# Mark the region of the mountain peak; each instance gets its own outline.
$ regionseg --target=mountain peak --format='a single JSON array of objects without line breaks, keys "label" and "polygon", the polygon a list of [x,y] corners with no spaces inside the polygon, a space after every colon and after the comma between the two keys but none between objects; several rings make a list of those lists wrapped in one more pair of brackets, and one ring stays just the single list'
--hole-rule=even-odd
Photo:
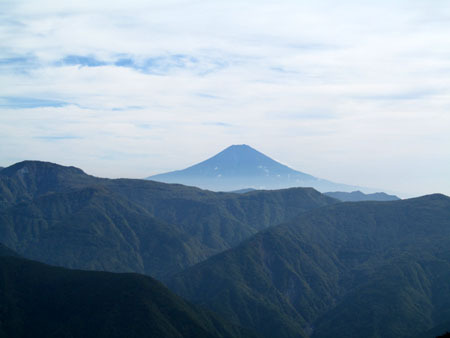
[{"label": "mountain peak", "polygon": [[[362,188],[327,181],[293,169],[272,159],[266,155],[246,144],[237,144],[229,146],[210,158],[184,169],[156,175],[146,178],[148,179],[166,183],[175,183],[194,186],[215,191],[232,191],[251,188],[256,189],[279,189],[295,187],[312,187],[322,192],[331,191],[353,191]],[[368,192],[373,192],[368,189],[363,189]]]},{"label": "mountain peak", "polygon": [[239,144],[241,145],[232,145],[226,148],[214,156],[211,158],[213,158],[219,155],[231,154],[235,154],[241,156],[247,156],[251,154],[255,155],[257,154],[264,157],[269,158],[269,157],[263,154],[257,150],[248,145],[244,144]]},{"label": "mountain peak", "polygon": [[248,148],[253,149],[252,147],[246,144],[234,144],[236,145],[231,145],[225,149],[236,148]]},{"label": "mountain peak", "polygon": [[7,176],[30,174],[36,174],[38,171],[40,174],[44,172],[49,173],[63,172],[80,175],[86,175],[81,169],[74,167],[68,167],[53,163],[49,162],[28,160],[24,160],[26,161],[19,162],[1,170],[1,174]]},{"label": "mountain peak", "polygon": [[238,144],[229,146],[210,158],[199,163],[184,169],[152,176],[147,178],[153,180],[168,183],[178,183],[218,191],[231,191],[245,188],[264,189],[278,189],[294,187],[313,187],[321,191],[328,191],[334,189],[338,189],[346,191],[351,191],[357,188],[334,183],[320,179],[293,169],[272,159],[266,155],[246,144]]},{"label": "mountain peak", "polygon": [[228,151],[243,150],[247,150],[258,151],[256,150],[250,146],[245,144],[238,144],[234,145],[231,145],[222,151]]},{"label": "mountain peak", "polygon": [[[59,165],[54,163],[39,161],[23,161],[5,168],[0,171],[0,179],[4,179],[8,180],[12,179],[24,189],[30,196],[41,195],[50,192],[58,191],[67,187],[84,186],[86,182],[93,178],[76,167],[70,167]],[[15,188],[19,189],[19,185]]]},{"label": "mountain peak", "polygon": [[[248,145],[243,144],[241,145],[231,145],[214,156],[202,162],[187,169],[203,166],[213,165],[215,171],[222,169],[232,170],[233,174],[239,171],[242,175],[248,166],[258,167],[259,166],[282,166],[291,170],[293,170],[273,160],[267,156]],[[248,174],[252,175],[255,173],[251,172]]]}]

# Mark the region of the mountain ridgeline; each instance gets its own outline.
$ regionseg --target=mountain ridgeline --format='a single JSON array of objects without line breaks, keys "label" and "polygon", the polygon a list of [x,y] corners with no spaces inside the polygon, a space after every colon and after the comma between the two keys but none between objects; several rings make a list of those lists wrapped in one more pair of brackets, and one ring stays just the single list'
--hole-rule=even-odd
[{"label": "mountain ridgeline", "polygon": [[[245,190],[232,193],[215,192],[182,185],[143,180],[98,178],[88,175],[78,168],[37,161],[24,161],[0,170],[0,244],[0,281],[0,337],[239,337],[286,338],[365,337],[381,338],[432,337],[450,331],[450,197],[438,194],[403,200],[385,194],[331,193],[337,199],[310,188],[294,188],[279,190],[252,190],[246,181]],[[201,173],[202,168],[221,172],[225,176],[248,163],[232,148],[215,159],[192,170]],[[258,152],[260,178],[270,182],[292,174],[287,166],[279,167]],[[255,163],[250,157],[256,151],[246,146],[236,146],[239,152],[248,152],[250,177]],[[171,291],[151,277],[163,280]],[[391,201],[359,201],[374,198]],[[68,269],[101,270],[81,271]]]},{"label": "mountain ridgeline", "polygon": [[235,248],[215,256],[176,275],[168,284],[174,291],[188,299],[209,308],[242,325],[255,330],[263,337],[401,337],[412,337],[437,326],[444,333],[442,324],[449,323],[450,309],[450,198],[443,195],[432,195],[414,199],[389,202],[365,202],[336,204],[304,213],[284,224],[262,231]]},{"label": "mountain ridgeline", "polygon": [[276,161],[247,145],[232,145],[214,156],[202,162],[185,169],[151,176],[147,179],[168,183],[178,183],[198,187],[215,191],[232,191],[251,188],[258,189],[281,189],[293,187],[312,187],[317,190],[322,192],[329,191],[354,191],[362,188],[336,183],[315,177],[293,169]]},{"label": "mountain ridgeline", "polygon": [[158,281],[146,276],[135,274],[120,274],[104,272],[80,271],[50,266],[40,263],[20,258],[0,245],[0,337],[32,338],[90,338],[155,337],[178,338],[257,337],[248,331],[230,324],[213,314],[190,304],[172,293]]},{"label": "mountain ridgeline", "polygon": [[0,241],[24,257],[55,265],[73,268],[122,272],[139,272],[161,279],[216,254],[232,247],[261,230],[287,220],[306,210],[336,203],[335,199],[325,196],[314,190],[300,188],[277,191],[256,191],[245,194],[217,193],[180,185],[171,185],[152,181],[123,179],[112,180],[93,177],[74,167],[65,167],[45,162],[25,161],[4,169],[0,173]]},{"label": "mountain ridgeline", "polygon": [[369,194],[365,194],[360,191],[354,191],[352,192],[325,192],[326,195],[337,199],[344,202],[348,202],[371,201],[390,201],[399,200],[400,198],[394,195],[390,195],[383,192],[373,193]]}]

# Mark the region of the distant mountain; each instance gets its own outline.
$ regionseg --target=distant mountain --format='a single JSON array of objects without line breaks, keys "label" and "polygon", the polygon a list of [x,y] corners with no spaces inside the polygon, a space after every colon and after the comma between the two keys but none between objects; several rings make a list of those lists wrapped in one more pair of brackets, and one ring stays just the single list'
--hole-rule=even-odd
[{"label": "distant mountain", "polygon": [[291,338],[296,337],[379,337],[390,338],[413,337],[434,328],[443,334],[450,326],[450,197],[436,194],[413,199],[387,202],[340,203],[303,213],[293,220],[260,232],[237,247],[217,255],[176,275],[167,285],[178,294],[222,314],[234,322],[255,330],[263,337]]},{"label": "distant mountain", "polygon": [[312,189],[298,188],[275,191],[259,191],[245,194],[217,193],[179,185],[173,185],[143,180],[118,179],[114,180],[93,177],[74,167],[66,167],[47,162],[25,161],[4,169],[0,173],[0,241],[24,257],[69,268],[143,273],[161,279],[236,245],[258,231],[285,221],[307,210],[339,202]]},{"label": "distant mountain", "polygon": [[202,337],[206,338],[227,337],[234,338],[257,337],[251,333],[239,327],[229,324],[216,315],[197,308],[175,295],[160,283],[150,277],[134,274],[120,274],[71,270],[51,266],[15,257],[5,256],[0,253],[0,336],[19,338],[46,338],[50,337],[69,338],[93,338],[152,337],[171,338]]},{"label": "distant mountain", "polygon": [[326,192],[325,195],[335,198],[341,201],[348,202],[348,201],[352,202],[361,201],[388,201],[399,200],[400,198],[394,195],[389,195],[383,192],[374,193],[370,194],[365,194],[360,191],[354,191],[352,192]]},{"label": "distant mountain", "polygon": [[362,188],[336,183],[315,177],[292,169],[272,159],[247,145],[232,145],[214,156],[202,162],[185,169],[156,175],[149,177],[146,179],[168,183],[178,183],[198,187],[215,191],[231,191],[250,188],[259,189],[280,189],[294,187],[312,187],[317,190],[322,192],[327,191],[354,191]]}]

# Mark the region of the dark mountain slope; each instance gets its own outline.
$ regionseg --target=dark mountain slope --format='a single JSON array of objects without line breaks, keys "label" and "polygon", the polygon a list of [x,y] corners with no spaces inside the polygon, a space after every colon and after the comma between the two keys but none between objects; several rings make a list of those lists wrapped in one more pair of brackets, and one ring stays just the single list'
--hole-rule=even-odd
[{"label": "dark mountain slope", "polygon": [[401,199],[394,195],[389,195],[385,193],[381,192],[369,194],[365,194],[360,191],[355,191],[351,192],[326,192],[325,195],[332,197],[344,202],[372,201],[389,201],[398,200]]},{"label": "dark mountain slope", "polygon": [[338,202],[333,199],[323,195],[312,189],[291,189],[279,191],[260,191],[242,195],[211,192],[180,185],[170,185],[151,181],[122,179],[116,180],[102,179],[86,175],[79,169],[40,162],[23,162],[3,170],[0,174],[0,183],[16,188],[2,191],[1,196],[6,196],[4,207],[0,212],[0,240],[25,257],[72,268],[95,269],[123,272],[131,271],[145,273],[160,278],[194,264],[235,245],[262,229],[280,223],[306,210]]},{"label": "dark mountain slope", "polygon": [[2,256],[0,260],[0,337],[29,338],[47,338],[56,337],[60,338],[142,337],[252,337],[250,333],[227,323],[215,315],[196,308],[173,294],[157,281],[145,276],[134,274],[119,274],[71,270],[53,267],[19,258]]},{"label": "dark mountain slope", "polygon": [[355,190],[356,187],[340,184],[317,178],[307,174],[292,169],[276,161],[247,145],[232,145],[214,156],[200,163],[194,165],[185,169],[151,176],[147,179],[168,183],[179,183],[199,187],[216,191],[230,191],[249,188],[262,189],[280,189],[294,187],[312,187],[320,191],[330,191],[335,190],[350,191]]},{"label": "dark mountain slope", "polygon": [[414,337],[415,338],[450,338],[450,319],[447,319],[447,320],[443,322],[427,331],[422,333],[421,334]]},{"label": "dark mountain slope", "polygon": [[213,257],[175,276],[168,284],[173,290],[191,300],[205,305],[238,323],[251,327],[267,337],[296,337],[300,336],[327,337],[410,337],[431,328],[450,316],[450,291],[447,278],[450,274],[450,199],[442,195],[431,195],[416,199],[388,202],[343,203],[314,210],[303,214],[289,223],[271,228],[259,233],[235,248]]},{"label": "dark mountain slope", "polygon": [[15,252],[7,247],[1,243],[0,244],[0,256],[6,256],[19,257],[19,255]]}]

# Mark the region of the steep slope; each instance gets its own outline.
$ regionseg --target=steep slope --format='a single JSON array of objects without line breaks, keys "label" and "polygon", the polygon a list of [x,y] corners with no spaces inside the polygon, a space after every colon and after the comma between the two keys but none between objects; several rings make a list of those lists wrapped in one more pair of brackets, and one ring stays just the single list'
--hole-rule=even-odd
[{"label": "steep slope", "polygon": [[344,202],[348,202],[371,201],[389,201],[398,200],[401,199],[394,195],[390,195],[383,192],[374,193],[370,194],[365,194],[360,191],[354,191],[352,192],[326,192],[325,195],[332,197]]},{"label": "steep slope", "polygon": [[450,198],[442,195],[431,195],[415,199],[387,202],[342,203],[318,209],[302,214],[293,221],[262,231],[235,248],[213,257],[175,276],[168,284],[175,292],[195,302],[205,305],[233,321],[254,329],[266,337],[411,337],[432,328],[450,317],[450,290],[448,284],[450,273]]},{"label": "steep slope", "polygon": [[252,334],[238,327],[228,324],[217,316],[191,305],[169,291],[163,285],[149,277],[135,274],[120,274],[71,270],[51,266],[19,258],[0,256],[0,337],[33,338],[65,337],[69,338],[136,337],[193,337],[252,337]]},{"label": "steep slope", "polygon": [[85,174],[79,169],[40,162],[23,162],[3,170],[0,174],[0,182],[6,182],[4,186],[15,188],[6,189],[0,194],[5,202],[0,214],[0,240],[25,257],[67,267],[122,272],[130,271],[144,273],[161,279],[233,246],[264,228],[277,224],[295,216],[303,211],[337,202],[333,199],[323,195],[312,189],[291,189],[279,191],[261,191],[241,195],[235,194],[216,193],[179,185],[172,185],[142,180],[113,180],[97,178]]},{"label": "steep slope", "polygon": [[198,187],[215,191],[230,191],[250,188],[261,189],[280,189],[292,187],[312,187],[320,191],[330,191],[334,190],[351,191],[355,190],[357,187],[340,184],[317,178],[307,174],[292,169],[272,159],[247,145],[232,145],[214,156],[202,162],[185,169],[156,175],[148,177],[148,179],[167,183],[179,183]]}]

